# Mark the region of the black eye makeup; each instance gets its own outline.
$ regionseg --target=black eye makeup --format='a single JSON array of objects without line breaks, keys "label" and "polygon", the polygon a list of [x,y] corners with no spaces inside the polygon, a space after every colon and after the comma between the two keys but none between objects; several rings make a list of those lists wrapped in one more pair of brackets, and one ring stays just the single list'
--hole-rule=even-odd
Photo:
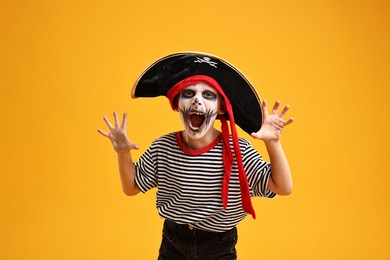
[{"label": "black eye makeup", "polygon": [[186,99],[191,98],[195,95],[195,91],[194,91],[190,89],[184,89],[181,93],[181,98]]},{"label": "black eye makeup", "polygon": [[[202,97],[207,100],[212,101],[216,101],[217,99],[218,94],[211,90],[207,90],[207,89],[202,92]],[[184,89],[181,93],[180,98],[183,99],[188,99],[192,98],[196,95],[197,91],[193,89],[189,88],[188,89]]]},{"label": "black eye makeup", "polygon": [[204,91],[202,94],[202,96],[206,99],[211,101],[215,101],[217,98],[217,94],[211,91],[207,90],[208,91]]}]

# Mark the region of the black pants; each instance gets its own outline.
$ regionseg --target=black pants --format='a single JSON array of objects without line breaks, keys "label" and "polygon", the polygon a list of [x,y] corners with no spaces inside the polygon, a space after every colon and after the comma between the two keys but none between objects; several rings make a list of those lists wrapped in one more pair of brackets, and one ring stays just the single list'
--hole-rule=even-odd
[{"label": "black pants", "polygon": [[217,259],[230,260],[237,259],[237,256],[235,246],[237,242],[237,231],[236,227],[226,232],[208,232],[193,228],[188,225],[181,225],[169,220],[165,220],[163,229],[163,233],[161,245],[159,253],[159,260],[191,260],[195,259],[204,260],[212,260]]}]

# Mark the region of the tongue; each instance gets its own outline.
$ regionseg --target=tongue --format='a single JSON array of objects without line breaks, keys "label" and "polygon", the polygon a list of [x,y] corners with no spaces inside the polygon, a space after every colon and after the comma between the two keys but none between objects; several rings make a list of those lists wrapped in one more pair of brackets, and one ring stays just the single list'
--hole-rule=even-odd
[{"label": "tongue", "polygon": [[203,124],[204,118],[204,116],[198,115],[191,115],[191,125],[194,127],[199,127]]}]

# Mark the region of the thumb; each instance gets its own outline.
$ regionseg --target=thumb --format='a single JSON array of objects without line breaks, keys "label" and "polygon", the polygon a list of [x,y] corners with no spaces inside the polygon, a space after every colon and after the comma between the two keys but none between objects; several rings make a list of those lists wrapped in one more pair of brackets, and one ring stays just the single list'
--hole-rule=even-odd
[{"label": "thumb", "polygon": [[251,133],[251,136],[256,139],[260,139],[260,135],[261,136],[258,132],[255,132]]},{"label": "thumb", "polygon": [[139,150],[140,148],[140,146],[136,144],[131,144],[130,150],[131,149]]}]

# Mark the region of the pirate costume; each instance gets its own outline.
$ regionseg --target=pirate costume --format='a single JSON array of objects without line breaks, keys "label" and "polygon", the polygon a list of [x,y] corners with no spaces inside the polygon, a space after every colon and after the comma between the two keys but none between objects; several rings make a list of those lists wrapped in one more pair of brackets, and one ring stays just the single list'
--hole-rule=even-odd
[{"label": "pirate costume", "polygon": [[[251,196],[260,196],[272,198],[276,195],[267,188],[271,172],[270,164],[265,162],[247,140],[237,137],[236,124],[249,134],[260,129],[262,122],[261,102],[253,86],[243,74],[227,61],[213,55],[196,52],[180,52],[163,57],[148,67],[135,83],[131,94],[133,98],[164,96],[168,98],[172,109],[177,110],[176,99],[186,87],[199,83],[206,83],[217,91],[223,100],[226,112],[217,117],[221,122],[221,135],[203,149],[190,150],[185,147],[180,132],[171,133],[156,139],[135,164],[136,172],[135,180],[142,193],[158,186],[156,205],[160,216],[165,219],[159,259],[191,259],[197,257],[201,259],[211,259],[220,255],[232,255],[223,259],[236,259],[235,246],[237,239],[236,226],[248,213],[256,217],[251,201]],[[205,256],[210,253],[210,258]]]}]

